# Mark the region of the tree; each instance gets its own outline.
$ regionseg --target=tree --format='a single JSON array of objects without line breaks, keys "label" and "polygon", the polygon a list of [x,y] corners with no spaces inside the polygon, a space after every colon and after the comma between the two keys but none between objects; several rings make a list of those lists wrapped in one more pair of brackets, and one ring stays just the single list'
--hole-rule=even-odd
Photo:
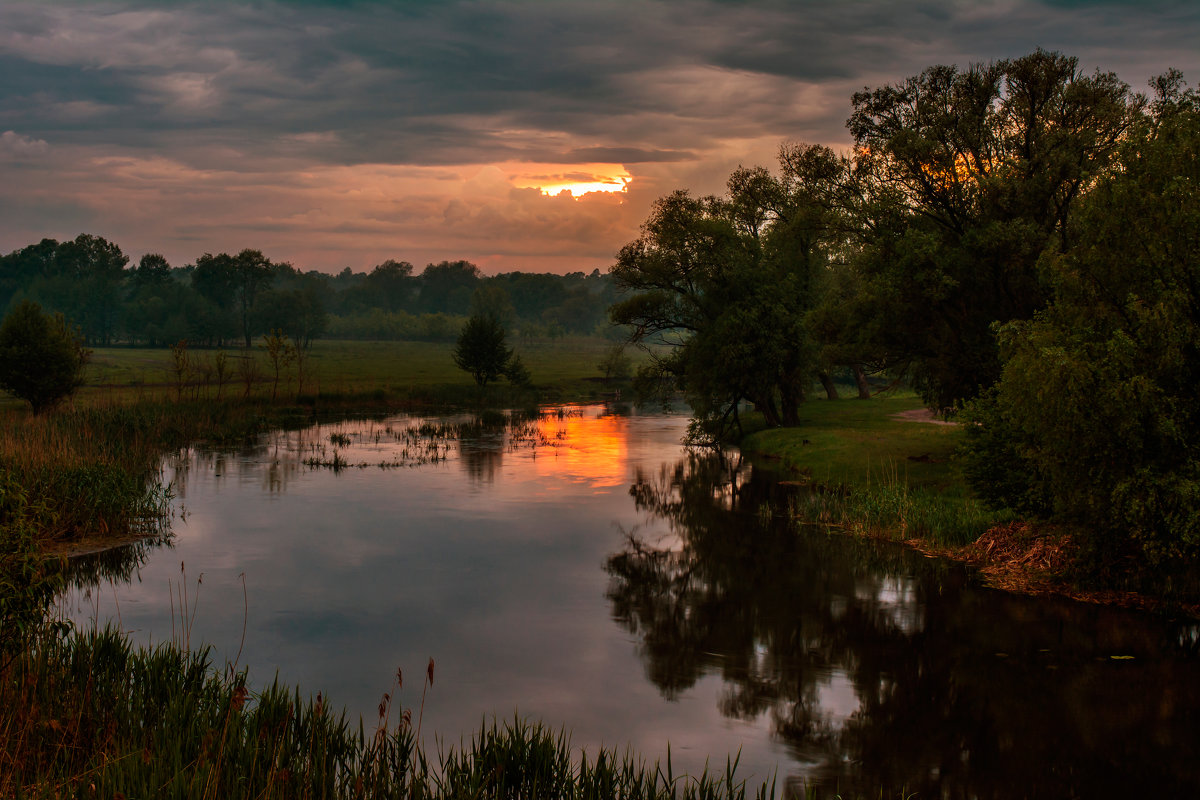
[{"label": "tree", "polygon": [[838,159],[827,148],[798,146],[784,149],[779,177],[762,168],[740,169],[731,176],[727,196],[694,198],[681,191],[658,200],[642,228],[642,237],[623,247],[611,272],[615,285],[631,293],[610,308],[612,322],[632,327],[631,342],[667,346],[650,350],[650,360],[639,370],[639,391],[681,388],[707,434],[721,436],[738,423],[737,406],[743,399],[753,402],[771,425],[796,424],[799,403],[813,374],[815,348],[803,321],[817,298],[828,247],[835,234],[831,209],[820,198],[840,169]]},{"label": "tree", "polygon": [[59,244],[55,239],[43,239],[39,243],[30,245],[0,257],[0,310],[7,308],[18,292],[26,290],[37,280],[52,274]]},{"label": "tree", "polygon": [[467,261],[443,262],[436,264],[428,264],[418,279],[420,286],[419,305],[421,310],[429,312],[443,312],[457,314],[465,313],[468,309],[473,291],[480,281],[480,269]]},{"label": "tree", "polygon": [[[481,386],[506,374],[515,358],[513,352],[506,344],[506,333],[499,321],[493,315],[472,315],[465,324],[458,338],[453,357],[454,362],[459,368],[472,374],[477,384]],[[517,358],[515,363],[518,370],[515,374],[521,375],[524,369]]]},{"label": "tree", "polygon": [[53,406],[73,393],[83,382],[83,372],[90,355],[61,315],[45,314],[38,304],[24,300],[0,323],[0,389],[29,402],[35,416]]},{"label": "tree", "polygon": [[[855,93],[849,127],[857,148],[851,195],[855,196],[862,250],[858,265],[866,284],[850,314],[847,336],[874,335],[869,348],[909,371],[926,401],[934,408],[951,408],[975,396],[999,377],[1000,365],[992,324],[1030,318],[1050,300],[1051,290],[1037,265],[1045,252],[1071,246],[1070,220],[1080,197],[1106,172],[1123,138],[1142,114],[1142,101],[1111,73],[1082,74],[1075,58],[1039,50],[1028,56],[960,69],[937,65],[901,84]],[[856,324],[867,317],[876,320],[870,327]]]},{"label": "tree", "polygon": [[368,305],[383,308],[390,311],[405,310],[409,305],[416,284],[412,277],[413,265],[407,262],[400,262],[390,259],[375,267],[363,282],[363,291],[369,295]]},{"label": "tree", "polygon": [[50,269],[44,280],[34,284],[32,294],[45,300],[47,305],[80,325],[87,341],[109,345],[114,334],[121,302],[121,288],[126,275],[125,268],[129,260],[117,245],[97,236],[82,233],[73,240],[59,244]]},{"label": "tree", "polygon": [[1200,557],[1200,381],[1200,181],[1200,98],[1180,88],[1177,72],[1154,83],[1161,93],[1151,116],[1129,135],[1119,154],[1120,168],[1107,175],[1083,200],[1069,227],[1070,246],[1040,265],[1054,277],[1054,301],[1032,320],[1011,322],[999,329],[1004,366],[995,391],[972,406],[971,448],[967,471],[975,488],[991,502],[1075,525],[1098,569],[1133,562],[1166,571]]},{"label": "tree", "polygon": [[222,312],[235,318],[246,348],[250,347],[255,330],[253,313],[256,300],[261,292],[270,286],[276,267],[258,250],[246,249],[233,256],[223,253],[216,256],[206,253],[197,260],[192,276],[193,287]]},{"label": "tree", "polygon": [[207,253],[196,259],[195,266],[191,273],[191,284],[193,289],[211,305],[211,313],[206,315],[206,333],[211,334],[216,344],[221,344],[225,339],[236,335],[235,307],[236,282],[236,268],[233,257],[225,253],[214,255]]},{"label": "tree", "polygon": [[503,286],[491,283],[478,286],[472,294],[470,304],[470,316],[485,315],[493,317],[503,326],[507,328],[514,321],[516,313],[507,290]]},{"label": "tree", "polygon": [[596,367],[603,373],[606,384],[614,379],[627,379],[632,373],[632,359],[625,353],[626,343],[618,342],[608,347]]},{"label": "tree", "polygon": [[130,271],[128,278],[131,286],[135,291],[144,287],[159,286],[169,283],[171,279],[171,268],[169,263],[163,255],[156,253],[149,253],[142,256],[137,267]]}]

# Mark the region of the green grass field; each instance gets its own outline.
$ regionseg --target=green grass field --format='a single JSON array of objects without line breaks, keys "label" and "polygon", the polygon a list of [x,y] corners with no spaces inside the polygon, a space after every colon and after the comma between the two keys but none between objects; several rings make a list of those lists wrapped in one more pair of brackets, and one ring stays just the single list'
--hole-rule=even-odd
[{"label": "green grass field", "polygon": [[800,522],[822,524],[856,534],[907,540],[918,539],[947,548],[970,544],[993,525],[1009,518],[1006,514],[993,512],[974,499],[958,467],[956,454],[965,434],[960,427],[913,420],[900,415],[924,409],[920,399],[910,392],[892,392],[869,399],[813,400],[802,405],[800,426],[794,428],[763,430],[750,434],[741,442],[742,450],[754,457],[773,459],[817,486],[844,487],[844,491],[816,491],[802,498],[792,512]]},{"label": "green grass field", "polygon": [[[438,387],[472,387],[472,377],[452,363],[453,342],[380,342],[319,340],[315,342],[304,368],[304,394],[358,394],[380,392],[404,396],[416,390]],[[600,337],[565,337],[518,343],[515,348],[532,375],[533,386],[546,401],[597,399],[614,388],[605,384],[598,363],[613,343]],[[175,396],[171,351],[165,348],[110,347],[94,349],[86,375],[86,384],[78,395],[81,402]],[[192,349],[187,354],[193,366],[185,393],[202,398],[215,397],[216,389],[211,364],[217,353],[214,349]],[[257,376],[252,393],[256,396],[270,396],[273,372],[265,349],[257,346],[252,350]],[[242,396],[245,384],[233,365],[233,374],[222,390],[224,396]],[[287,369],[279,387],[281,396],[298,391],[295,364]],[[0,400],[0,407],[22,405],[7,395]],[[244,352],[232,348],[226,352],[231,364]],[[642,354],[632,347],[626,351],[636,364]]]},{"label": "green grass field", "polygon": [[801,405],[801,424],[794,428],[762,430],[749,435],[740,443],[744,452],[777,456],[785,467],[806,472],[814,482],[847,485],[854,488],[900,481],[910,486],[961,496],[966,490],[955,464],[955,451],[962,442],[963,432],[959,426],[942,425],[899,418],[899,414],[923,409],[922,401],[912,392],[897,391],[865,400],[844,398],[832,401],[817,398]]}]

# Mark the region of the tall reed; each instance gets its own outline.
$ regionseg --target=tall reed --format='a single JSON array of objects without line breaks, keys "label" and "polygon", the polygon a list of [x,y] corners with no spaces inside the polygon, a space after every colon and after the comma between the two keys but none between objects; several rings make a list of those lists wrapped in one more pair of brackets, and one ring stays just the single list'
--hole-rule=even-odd
[{"label": "tall reed", "polygon": [[[125,637],[111,630],[44,634],[0,672],[0,797],[368,798],[548,798],[743,799],[747,786],[735,776],[736,762],[726,764],[725,772],[688,777],[674,774],[670,767],[601,749],[593,758],[572,748],[565,734],[518,720],[484,727],[468,742],[432,757],[416,742],[410,711],[393,710],[398,686],[385,696],[373,728],[330,711],[326,698],[307,699],[276,682],[260,692],[248,691],[245,672],[214,671],[209,650],[189,651],[174,643],[151,649],[133,648]],[[754,797],[774,795],[774,785],[760,787]]]},{"label": "tall reed", "polygon": [[954,497],[924,489],[914,488],[899,480],[889,480],[858,488],[817,486],[793,499],[790,509],[793,517],[800,523],[822,525],[854,534],[900,540],[921,539],[946,547],[966,545],[972,542],[994,525],[1007,520],[1008,516],[990,510],[971,498]]}]

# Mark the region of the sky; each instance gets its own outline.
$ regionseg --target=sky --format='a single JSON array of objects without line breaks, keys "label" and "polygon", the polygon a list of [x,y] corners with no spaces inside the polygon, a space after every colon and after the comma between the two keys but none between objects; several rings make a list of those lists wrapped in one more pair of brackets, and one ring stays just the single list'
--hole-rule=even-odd
[{"label": "sky", "polygon": [[19,2],[0,0],[0,254],[47,238],[68,239],[85,232],[113,240],[134,260],[154,251],[181,267],[202,254],[254,248],[303,270],[364,271],[388,259],[424,264],[466,258],[485,272],[607,270],[621,246],[634,239],[654,200],[676,189],[717,194],[738,165],[773,166],[780,144],[791,140],[849,148],[846,124],[854,91],[900,82],[934,64],[970,65],[1046,49],[1076,56],[1083,71],[1113,71],[1136,90],[1170,67],[1181,69],[1191,86],[1200,82],[1200,3],[1193,0],[760,0],[436,0],[432,2]]}]

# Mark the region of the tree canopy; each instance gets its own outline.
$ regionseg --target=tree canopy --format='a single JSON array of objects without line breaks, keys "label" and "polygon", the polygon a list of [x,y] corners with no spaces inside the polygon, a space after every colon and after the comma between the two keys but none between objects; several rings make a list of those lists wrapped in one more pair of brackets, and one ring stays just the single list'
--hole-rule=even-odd
[{"label": "tree canopy", "polygon": [[994,392],[974,406],[969,474],[978,491],[993,503],[1078,524],[1095,559],[1108,566],[1131,554],[1151,565],[1169,566],[1172,560],[1200,556],[1200,381],[1200,124],[1196,94],[1180,91],[1177,75],[1162,88],[1155,110],[1121,143],[1117,168],[1106,175],[1081,201],[1068,231],[1073,245],[1048,257],[1042,267],[1054,278],[1054,300],[1031,320],[1008,323],[998,330],[1004,366]]},{"label": "tree canopy", "polygon": [[738,403],[751,400],[772,424],[791,423],[815,369],[814,346],[803,320],[815,303],[833,232],[829,209],[817,199],[841,168],[835,155],[823,147],[784,148],[779,177],[762,168],[738,170],[730,177],[726,196],[695,198],[682,190],[658,200],[642,228],[642,236],[621,249],[611,273],[617,286],[630,293],[609,311],[613,322],[630,326],[634,343],[664,345],[666,353],[656,350],[638,375],[643,391],[662,386],[682,388],[707,433],[720,435],[737,422]]},{"label": "tree canopy", "polygon": [[949,410],[978,395],[999,377],[1000,361],[991,325],[1032,317],[1051,297],[1052,289],[1038,263],[1047,249],[1060,250],[1071,246],[1070,220],[1077,202],[1109,168],[1121,142],[1140,117],[1144,102],[1112,73],[1081,74],[1077,59],[1040,50],[1027,56],[968,67],[935,66],[901,83],[855,93],[848,126],[855,142],[853,181],[850,187],[861,291],[844,309],[843,340],[867,339],[860,343],[891,366],[908,370],[929,405]]}]

